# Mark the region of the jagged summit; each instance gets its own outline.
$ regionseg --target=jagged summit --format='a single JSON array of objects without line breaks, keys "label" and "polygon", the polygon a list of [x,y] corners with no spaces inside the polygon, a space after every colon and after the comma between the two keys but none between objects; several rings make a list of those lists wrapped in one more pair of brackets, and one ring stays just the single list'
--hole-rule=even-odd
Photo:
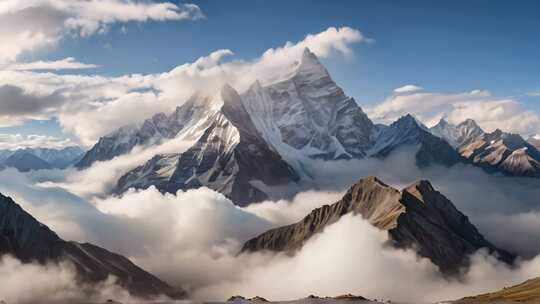
[{"label": "jagged summit", "polygon": [[[293,67],[286,69],[286,76],[270,83],[254,81],[245,92],[240,93],[227,83],[212,96],[197,92],[171,114],[159,113],[139,125],[123,128],[107,136],[102,137],[78,164],[78,168],[85,168],[97,161],[109,160],[116,156],[128,153],[136,146],[147,146],[156,145],[171,139],[194,142],[187,151],[152,157],[145,163],[125,174],[118,182],[115,192],[119,194],[131,187],[144,189],[154,184],[160,190],[169,192],[206,186],[223,193],[241,204],[247,204],[251,200],[261,200],[268,196],[254,184],[278,185],[297,181],[300,177],[311,178],[310,166],[311,159],[338,160],[371,157],[383,158],[404,147],[417,148],[416,163],[420,168],[436,164],[448,167],[467,160],[457,150],[474,141],[485,132],[472,120],[467,120],[455,126],[443,119],[437,126],[429,129],[409,113],[388,126],[374,124],[353,98],[347,96],[334,81],[314,53],[305,48]],[[528,147],[527,153],[508,151],[512,156],[506,164],[495,168],[502,170],[511,167],[520,168],[514,172],[529,172],[538,166],[527,158],[531,151]],[[504,143],[515,141],[505,135]]]},{"label": "jagged summit", "polygon": [[278,153],[274,151],[262,137],[252,120],[243,103],[240,95],[230,85],[224,85],[220,91],[221,107],[218,111],[205,118],[205,127],[202,134],[186,152],[155,156],[144,164],[128,172],[120,178],[113,192],[120,194],[130,188],[145,189],[153,185],[162,192],[175,193],[179,190],[185,190],[205,186],[220,192],[231,199],[236,204],[243,205],[268,199],[268,195],[251,183],[258,181],[270,186],[297,182],[298,176],[294,169],[285,162]]},{"label": "jagged summit", "polygon": [[309,77],[310,79],[314,79],[317,77],[331,77],[326,69],[320,62],[317,56],[306,46],[304,49],[296,71],[296,76],[300,74],[305,77]]},{"label": "jagged summit", "polygon": [[461,147],[459,150],[462,156],[465,157],[474,164],[483,168],[489,172],[499,171],[509,175],[519,176],[540,177],[540,152],[532,145],[523,139],[520,135],[503,132],[503,131],[497,128],[494,132],[484,134],[468,144]]},{"label": "jagged summit", "polygon": [[365,151],[371,144],[371,137],[373,124],[353,99],[345,95],[342,89],[337,86],[324,67],[310,50],[305,48],[301,60],[294,73],[289,77],[269,85],[252,85],[242,96],[246,108],[256,126],[266,141],[282,154],[297,154],[303,156],[328,159],[365,157]]},{"label": "jagged summit", "polygon": [[381,181],[375,177],[368,177],[360,180],[351,187],[341,200],[331,205],[326,205],[314,210],[301,221],[290,225],[270,230],[246,242],[241,252],[250,252],[267,250],[293,253],[304,245],[306,241],[329,225],[336,222],[345,214],[358,214],[375,227],[388,232],[389,242],[396,247],[416,250],[418,254],[431,260],[443,272],[449,274],[457,274],[460,268],[468,265],[468,256],[483,247],[505,262],[512,263],[514,256],[503,250],[497,248],[486,240],[469,221],[467,217],[457,210],[453,204],[433,187],[429,181],[421,180],[399,191]]},{"label": "jagged summit", "polygon": [[418,147],[418,151],[416,155],[416,162],[419,167],[426,167],[432,164],[437,164],[449,167],[461,161],[462,159],[457,151],[444,140],[435,136],[420,122],[412,115],[408,114],[401,117],[389,126],[383,126],[380,130],[374,145],[368,150],[368,154],[377,157],[385,157],[397,149],[408,146]]},{"label": "jagged summit", "polygon": [[85,152],[78,146],[69,146],[64,148],[43,148],[39,147],[31,148],[23,148],[12,150],[0,150],[0,163],[1,167],[11,167],[23,172],[34,170],[47,169],[63,169],[72,165],[80,159]]},{"label": "jagged summit", "polygon": [[429,129],[434,135],[443,139],[455,148],[459,148],[460,147],[468,144],[484,134],[484,132],[478,125],[475,121],[471,119],[467,119],[457,125],[452,124],[443,119],[436,125]]}]

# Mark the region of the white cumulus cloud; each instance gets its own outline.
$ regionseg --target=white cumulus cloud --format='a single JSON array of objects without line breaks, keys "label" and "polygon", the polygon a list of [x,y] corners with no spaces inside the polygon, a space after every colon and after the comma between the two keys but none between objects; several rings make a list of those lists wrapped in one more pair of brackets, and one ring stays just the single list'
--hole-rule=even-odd
[{"label": "white cumulus cloud", "polygon": [[[470,118],[476,120],[481,127],[488,131],[492,131],[498,128],[510,132],[524,134],[531,134],[540,132],[540,116],[536,113],[526,109],[522,103],[514,98],[493,96],[489,91],[475,90],[468,92],[450,94],[404,90],[409,94],[394,94],[382,102],[365,110],[374,121],[385,123],[391,123],[401,116],[408,114],[412,114],[428,126],[434,125],[443,117],[449,121],[456,124]],[[396,89],[396,93],[404,93],[403,87]]]},{"label": "white cumulus cloud", "polygon": [[176,4],[169,2],[157,2],[125,0],[3,0],[0,4],[0,57],[0,63],[14,61],[23,53],[37,51],[45,47],[54,46],[67,35],[86,36],[106,32],[110,26],[116,23],[199,19],[205,16],[196,4]]}]

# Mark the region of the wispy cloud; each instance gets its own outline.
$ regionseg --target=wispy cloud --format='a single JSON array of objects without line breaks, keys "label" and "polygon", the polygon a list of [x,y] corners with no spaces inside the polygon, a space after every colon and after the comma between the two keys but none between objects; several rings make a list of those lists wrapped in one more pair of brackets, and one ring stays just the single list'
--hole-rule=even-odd
[{"label": "wispy cloud", "polygon": [[390,123],[401,116],[409,113],[414,115],[428,126],[434,125],[443,117],[453,123],[459,123],[469,118],[477,121],[481,127],[487,131],[491,131],[500,128],[506,131],[524,134],[540,133],[540,116],[536,113],[527,109],[520,101],[512,97],[503,97],[493,96],[490,92],[482,90],[474,90],[469,92],[447,93],[428,92],[415,90],[411,87],[405,86],[395,90],[396,94],[390,96],[382,102],[372,107],[366,109],[369,116],[377,122]]},{"label": "wispy cloud", "polygon": [[404,86],[397,88],[394,91],[394,93],[410,93],[418,91],[423,90],[423,88],[415,85],[404,85]]},{"label": "wispy cloud", "polygon": [[39,61],[24,63],[19,63],[11,64],[5,68],[9,70],[22,71],[54,70],[56,71],[61,70],[65,70],[72,69],[70,70],[83,69],[87,69],[96,68],[100,66],[98,65],[79,62],[73,57],[68,57],[63,59],[51,61]]},{"label": "wispy cloud", "polygon": [[74,145],[76,144],[70,139],[58,138],[53,136],[39,135],[6,134],[0,133],[0,150],[14,150],[24,148],[50,148],[59,149]]}]

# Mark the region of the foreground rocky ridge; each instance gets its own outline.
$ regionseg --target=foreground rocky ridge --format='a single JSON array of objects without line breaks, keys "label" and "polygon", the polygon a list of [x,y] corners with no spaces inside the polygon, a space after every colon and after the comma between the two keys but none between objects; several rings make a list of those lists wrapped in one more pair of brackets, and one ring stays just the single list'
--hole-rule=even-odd
[{"label": "foreground rocky ridge", "polygon": [[140,268],[124,257],[92,244],[64,241],[53,231],[38,221],[25,211],[10,198],[0,194],[0,255],[10,254],[24,263],[36,262],[42,264],[49,263],[70,262],[75,266],[77,277],[82,283],[95,283],[106,280],[110,276],[117,277],[119,285],[125,288],[135,296],[144,297],[152,297],[162,295],[167,295],[173,297],[182,297],[186,295],[184,291],[173,288],[156,277]]},{"label": "foreground rocky ridge", "polygon": [[314,210],[300,222],[268,231],[246,242],[241,252],[253,252],[266,250],[293,253],[314,235],[323,231],[325,227],[336,222],[345,214],[358,214],[375,227],[388,232],[389,243],[398,248],[412,248],[421,256],[428,258],[444,273],[455,274],[463,267],[468,265],[468,256],[480,249],[484,248],[506,263],[512,263],[515,256],[496,247],[486,240],[461,212],[445,197],[434,189],[428,181],[420,181],[400,191],[385,184],[375,177],[367,177],[354,184],[341,200],[331,205],[326,205]]},{"label": "foreground rocky ridge", "polygon": [[259,296],[248,298],[238,295],[230,297],[226,303],[244,304],[255,303],[288,303],[292,304],[309,303],[319,303],[323,304],[334,303],[381,303],[385,301],[378,302],[377,300],[371,300],[361,296],[349,294],[344,294],[339,296],[331,297],[329,296],[321,297],[314,295],[310,295],[305,298],[300,299],[296,300],[284,301],[271,301]]}]

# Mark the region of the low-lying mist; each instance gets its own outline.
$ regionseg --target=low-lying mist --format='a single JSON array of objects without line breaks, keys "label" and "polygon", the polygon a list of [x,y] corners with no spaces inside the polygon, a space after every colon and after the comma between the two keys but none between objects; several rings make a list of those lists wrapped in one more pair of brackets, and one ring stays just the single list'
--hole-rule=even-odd
[{"label": "low-lying mist", "polygon": [[[22,207],[65,239],[90,242],[126,256],[143,268],[172,284],[187,288],[195,300],[224,300],[232,295],[261,296],[274,300],[298,298],[313,294],[324,296],[353,293],[372,298],[421,303],[452,299],[502,288],[540,275],[540,241],[530,232],[540,228],[540,181],[526,178],[512,178],[499,175],[490,175],[474,167],[461,165],[450,168],[433,167],[420,171],[414,164],[414,149],[398,151],[385,160],[373,159],[329,162],[315,161],[305,165],[313,179],[305,179],[298,184],[272,190],[296,194],[289,198],[255,204],[245,208],[236,207],[224,196],[206,188],[164,195],[152,187],[146,190],[130,190],[121,197],[104,195],[99,189],[107,189],[112,178],[108,170],[100,170],[101,178],[96,177],[98,166],[122,166],[117,159],[79,172],[43,171],[25,174],[10,170],[0,171],[0,192],[13,197]],[[510,269],[482,251],[474,255],[472,266],[462,279],[450,281],[440,276],[435,266],[425,259],[417,257],[416,253],[385,247],[386,233],[375,229],[359,217],[347,216],[312,239],[293,257],[280,254],[237,254],[243,242],[271,228],[298,221],[316,207],[337,201],[351,184],[360,178],[373,175],[400,189],[418,179],[428,179],[463,212],[487,239],[499,246],[524,256],[515,269]],[[57,290],[64,290],[70,296],[70,286],[59,284]],[[32,294],[26,289],[25,296],[39,298],[40,293]],[[53,280],[60,275],[54,270],[50,275]],[[0,273],[8,273],[5,269],[2,263]],[[89,190],[81,190],[84,185],[90,185]]]}]

